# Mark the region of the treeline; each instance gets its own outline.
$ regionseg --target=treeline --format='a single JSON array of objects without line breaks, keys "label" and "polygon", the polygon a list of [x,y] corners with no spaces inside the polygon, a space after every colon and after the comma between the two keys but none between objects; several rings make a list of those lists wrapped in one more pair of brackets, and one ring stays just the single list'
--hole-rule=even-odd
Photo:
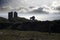
[{"label": "treeline", "polygon": [[[20,20],[15,20],[17,21],[13,20],[14,21],[10,22],[8,20],[5,21],[4,20],[6,19],[3,20],[4,21],[0,23],[0,29],[9,29],[14,30],[27,31],[36,31],[45,32],[49,32],[60,33],[60,20],[50,21],[40,21],[34,20],[36,21],[24,19],[23,20],[18,18]],[[6,21],[7,21],[8,21],[7,23]]]}]

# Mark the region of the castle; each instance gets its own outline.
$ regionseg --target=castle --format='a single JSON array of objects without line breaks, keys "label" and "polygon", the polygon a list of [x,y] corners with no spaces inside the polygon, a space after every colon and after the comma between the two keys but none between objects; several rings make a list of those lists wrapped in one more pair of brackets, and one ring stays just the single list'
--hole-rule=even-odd
[{"label": "castle", "polygon": [[16,12],[8,12],[8,20],[12,21],[10,20],[13,18],[14,18],[18,17],[18,13]]},{"label": "castle", "polygon": [[[14,12],[8,12],[8,20],[11,21],[12,21],[12,18],[14,18],[18,17],[18,13],[16,11]],[[31,19],[29,20],[33,20],[34,21],[35,20],[35,16],[33,16],[29,18]]]}]

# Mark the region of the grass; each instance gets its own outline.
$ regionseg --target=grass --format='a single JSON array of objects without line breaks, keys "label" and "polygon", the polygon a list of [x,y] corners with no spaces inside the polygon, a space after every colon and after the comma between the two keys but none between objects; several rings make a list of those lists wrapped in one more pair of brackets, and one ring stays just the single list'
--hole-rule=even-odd
[{"label": "grass", "polygon": [[35,31],[24,31],[12,30],[0,30],[0,40],[28,40],[32,39],[37,40],[60,40],[60,33],[52,33],[50,36],[48,33]]}]

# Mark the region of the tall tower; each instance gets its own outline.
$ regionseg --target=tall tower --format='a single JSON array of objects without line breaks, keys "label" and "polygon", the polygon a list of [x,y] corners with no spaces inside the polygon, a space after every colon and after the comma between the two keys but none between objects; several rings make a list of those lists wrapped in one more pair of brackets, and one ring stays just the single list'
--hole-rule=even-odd
[{"label": "tall tower", "polygon": [[18,17],[18,13],[16,12],[14,12],[14,18],[17,17]]},{"label": "tall tower", "polygon": [[13,12],[9,12],[8,15],[8,19],[10,22],[13,17]]}]

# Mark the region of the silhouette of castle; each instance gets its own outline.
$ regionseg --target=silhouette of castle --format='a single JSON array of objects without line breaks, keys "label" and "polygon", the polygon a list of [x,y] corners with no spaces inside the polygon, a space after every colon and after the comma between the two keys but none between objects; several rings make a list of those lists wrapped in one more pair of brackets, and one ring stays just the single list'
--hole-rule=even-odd
[{"label": "silhouette of castle", "polygon": [[11,20],[13,17],[13,12],[8,12],[8,20]]},{"label": "silhouette of castle", "polygon": [[[11,21],[12,21],[12,18],[14,18],[18,17],[18,13],[16,11],[14,12],[8,12],[8,20]],[[31,16],[33,17],[30,17],[30,20],[35,21],[35,16]]]},{"label": "silhouette of castle", "polygon": [[8,12],[8,20],[10,20],[11,22],[12,18],[14,18],[18,17],[17,13],[18,14],[17,12]]},{"label": "silhouette of castle", "polygon": [[29,20],[33,20],[34,21],[35,20],[35,16],[33,16],[29,18],[31,19]]},{"label": "silhouette of castle", "polygon": [[18,13],[16,12],[14,12],[14,18],[17,17],[18,17]]}]

